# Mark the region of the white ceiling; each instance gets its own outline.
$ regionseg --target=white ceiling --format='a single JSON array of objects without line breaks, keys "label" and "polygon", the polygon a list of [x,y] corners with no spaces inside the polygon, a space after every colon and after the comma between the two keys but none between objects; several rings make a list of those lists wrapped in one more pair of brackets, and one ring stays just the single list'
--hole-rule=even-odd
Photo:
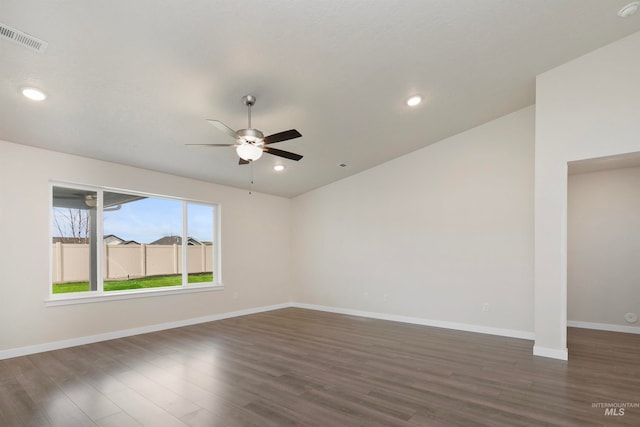
[{"label": "white ceiling", "polygon": [[[239,165],[233,148],[188,148],[184,143],[228,143],[227,137],[204,120],[218,119],[235,129],[246,127],[246,110],[240,99],[246,94],[257,95],[252,125],[268,134],[296,127],[304,137],[275,145],[306,156],[298,163],[266,154],[254,164],[255,190],[291,197],[363,170],[534,103],[534,76],[640,29],[640,13],[622,20],[616,12],[631,0],[334,0],[312,1],[264,0],[155,0],[65,1],[1,0],[0,22],[50,43],[42,55],[0,38],[0,139],[244,188],[248,187],[252,167]],[[50,96],[39,105],[22,97],[18,90],[25,85],[38,86]],[[413,110],[404,104],[408,95],[422,94],[427,102]],[[271,167],[281,161],[288,169],[276,174]]]}]

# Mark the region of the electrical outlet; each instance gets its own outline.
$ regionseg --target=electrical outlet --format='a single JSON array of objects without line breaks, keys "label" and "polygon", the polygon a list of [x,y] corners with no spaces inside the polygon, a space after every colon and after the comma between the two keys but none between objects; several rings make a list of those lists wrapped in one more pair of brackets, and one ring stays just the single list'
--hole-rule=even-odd
[{"label": "electrical outlet", "polygon": [[490,311],[490,307],[489,303],[484,303],[482,307],[482,311],[484,312],[488,312]]}]

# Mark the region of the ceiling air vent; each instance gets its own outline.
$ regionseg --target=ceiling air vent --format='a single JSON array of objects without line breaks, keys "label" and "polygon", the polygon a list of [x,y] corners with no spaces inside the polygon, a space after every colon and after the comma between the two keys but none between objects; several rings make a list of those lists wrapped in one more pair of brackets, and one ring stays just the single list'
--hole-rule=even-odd
[{"label": "ceiling air vent", "polygon": [[48,45],[48,43],[4,24],[0,23],[0,37],[10,40],[17,44],[30,49],[36,51],[43,54]]}]

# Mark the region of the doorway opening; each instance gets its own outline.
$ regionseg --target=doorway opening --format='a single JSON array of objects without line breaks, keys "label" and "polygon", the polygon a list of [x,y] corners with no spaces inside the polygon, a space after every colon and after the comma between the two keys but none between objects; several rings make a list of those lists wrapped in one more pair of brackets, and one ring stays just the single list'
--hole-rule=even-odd
[{"label": "doorway opening", "polygon": [[588,336],[585,332],[572,333],[572,328],[611,332],[640,334],[640,152],[571,162],[568,166],[567,233],[567,345],[570,352],[580,345],[588,345],[588,339],[578,338]]}]

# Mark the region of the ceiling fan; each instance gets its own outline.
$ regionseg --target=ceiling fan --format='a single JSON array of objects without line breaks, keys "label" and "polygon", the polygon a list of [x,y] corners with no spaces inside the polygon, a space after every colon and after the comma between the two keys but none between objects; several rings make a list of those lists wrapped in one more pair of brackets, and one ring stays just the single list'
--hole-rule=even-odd
[{"label": "ceiling fan", "polygon": [[256,103],[256,97],[252,95],[247,95],[243,97],[243,102],[248,108],[248,128],[235,131],[220,121],[208,119],[207,121],[218,129],[236,140],[235,144],[185,144],[192,146],[227,147],[236,147],[236,152],[240,158],[239,165],[247,164],[260,158],[263,152],[296,161],[298,161],[304,156],[271,147],[268,145],[297,138],[302,136],[297,130],[293,129],[276,133],[265,137],[263,133],[259,130],[251,127],[251,107]]}]

